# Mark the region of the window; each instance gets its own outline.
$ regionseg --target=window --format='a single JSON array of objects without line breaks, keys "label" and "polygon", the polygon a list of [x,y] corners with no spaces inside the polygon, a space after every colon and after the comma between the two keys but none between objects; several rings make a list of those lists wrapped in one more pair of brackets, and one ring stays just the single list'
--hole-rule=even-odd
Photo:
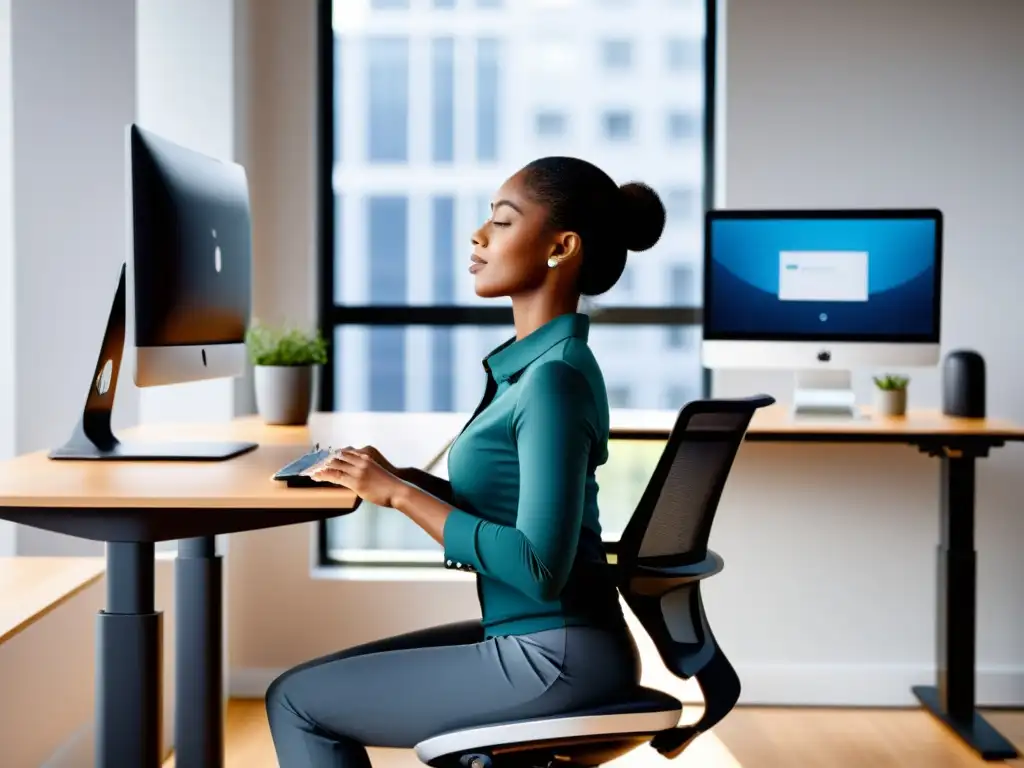
[{"label": "window", "polygon": [[454,137],[455,107],[454,95],[455,83],[454,58],[454,38],[448,37],[432,40],[432,119],[433,131],[432,158],[435,163],[451,163],[454,158]]},{"label": "window", "polygon": [[[642,41],[668,8],[679,29],[714,29],[714,6],[634,3],[629,0],[533,0],[531,12],[558,16],[576,32],[569,38],[519,24],[520,6],[507,0],[370,0],[326,3],[321,24],[320,101],[328,134],[320,167],[321,273],[329,288],[321,293],[321,326],[330,343],[330,363],[322,368],[318,407],[326,410],[472,412],[483,388],[482,358],[513,334],[509,304],[477,297],[468,271],[471,233],[488,217],[492,195],[508,173],[537,156],[557,153],[568,138],[592,143],[586,155],[622,182],[636,177],[653,185],[664,199],[671,222],[659,244],[630,260],[617,286],[585,303],[592,316],[590,342],[607,382],[609,402],[616,408],[663,408],[706,391],[699,355],[700,291],[696,256],[702,250],[701,203],[710,197],[702,117],[714,114],[713,81],[707,76],[696,103],[679,102],[678,71],[665,66],[658,43],[649,70],[641,70]],[[319,558],[324,563],[441,565],[438,545],[398,512],[364,506],[356,513],[321,524]],[[610,461],[600,471],[602,527],[615,539],[640,495],[662,448],[655,443],[627,442],[610,445]],[[591,84],[608,77],[615,72],[612,100],[594,105]],[[662,151],[689,141],[695,149],[665,163]],[[705,76],[699,52],[690,69],[698,76]],[[700,35],[686,43],[700,52]]]},{"label": "window", "polygon": [[664,203],[668,221],[672,223],[684,223],[696,217],[698,210],[698,197],[695,189],[681,187],[671,187],[664,196]]},{"label": "window", "polygon": [[679,264],[671,266],[670,275],[670,284],[671,302],[674,304],[684,304],[693,300],[694,282],[693,268],[685,264]]},{"label": "window", "polygon": [[677,111],[669,111],[667,118],[667,139],[669,143],[674,144],[689,142],[699,138],[702,128],[699,116],[691,112]]},{"label": "window", "polygon": [[628,70],[632,65],[632,53],[633,55],[632,43],[628,40],[606,40],[602,42],[601,51],[602,63],[605,69],[612,70]]},{"label": "window", "polygon": [[409,42],[406,38],[380,37],[367,40],[367,73],[368,117],[367,121],[368,153],[371,162],[407,162],[408,124],[409,101],[408,96]]},{"label": "window", "polygon": [[537,113],[535,120],[535,131],[537,136],[543,138],[555,138],[562,137],[566,132],[566,117],[563,113],[552,110],[542,110]]},{"label": "window", "polygon": [[[671,267],[669,283],[670,301],[674,303],[683,304],[694,300],[695,283],[693,267],[685,264],[678,264]],[[667,333],[667,345],[670,349],[679,350],[690,348],[694,341],[689,327],[679,326],[671,326],[666,329]]]},{"label": "window", "polygon": [[630,112],[623,110],[611,110],[605,112],[603,116],[603,131],[606,138],[612,141],[627,141],[632,138],[633,126],[632,116]]},{"label": "window", "polygon": [[494,38],[480,39],[477,45],[477,86],[476,93],[477,115],[477,159],[481,161],[493,161],[498,159],[498,105],[501,94],[499,90],[500,42]]},{"label": "window", "polygon": [[703,44],[701,40],[696,39],[670,38],[666,44],[666,66],[668,70],[674,72],[689,71],[698,72],[702,69],[703,61]]}]

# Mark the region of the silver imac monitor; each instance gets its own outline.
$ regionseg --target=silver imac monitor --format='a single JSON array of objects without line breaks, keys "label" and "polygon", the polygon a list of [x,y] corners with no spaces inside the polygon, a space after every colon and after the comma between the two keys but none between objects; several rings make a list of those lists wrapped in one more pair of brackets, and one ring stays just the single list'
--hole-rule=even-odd
[{"label": "silver imac monitor", "polygon": [[702,363],[709,369],[785,369],[795,371],[794,415],[858,416],[851,382],[853,369],[934,366],[940,360],[940,337],[943,216],[935,209],[887,209],[877,210],[713,210],[705,216]]},{"label": "silver imac monitor", "polygon": [[50,453],[54,459],[164,460],[222,460],[256,448],[252,442],[125,443],[113,435],[110,419],[122,361],[127,359],[136,386],[148,387],[239,376],[245,372],[245,334],[250,320],[252,267],[249,195],[246,174],[241,165],[216,159],[178,145],[134,124],[126,132],[126,187],[128,211],[128,256],[121,270],[81,419],[68,442]]},{"label": "silver imac monitor", "polygon": [[249,322],[251,298],[251,224],[246,173],[240,165],[224,162],[185,148],[134,125],[128,128],[130,255],[127,264],[128,305],[126,350],[136,386],[145,387],[243,375],[245,368],[245,333]]}]

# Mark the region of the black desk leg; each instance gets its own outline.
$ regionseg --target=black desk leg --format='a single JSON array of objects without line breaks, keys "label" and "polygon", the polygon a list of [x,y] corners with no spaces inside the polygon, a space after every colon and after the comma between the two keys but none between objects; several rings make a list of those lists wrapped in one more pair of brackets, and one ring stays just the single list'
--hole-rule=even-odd
[{"label": "black desk leg", "polygon": [[975,456],[941,457],[941,534],[938,552],[937,627],[937,686],[915,686],[912,691],[925,708],[947,725],[985,760],[997,761],[1016,758],[1018,754],[1013,745],[993,728],[975,709],[976,635],[976,555],[974,544]]},{"label": "black desk leg", "polygon": [[122,768],[129,766],[156,768],[161,764],[161,725],[162,615],[154,610],[155,580],[154,544],[111,542],[106,545],[106,609],[97,615],[96,722],[95,761],[97,768]]},{"label": "black desk leg", "polygon": [[202,537],[179,541],[175,569],[176,599],[176,688],[175,749],[177,764],[191,768],[221,768],[224,760],[224,744],[223,725],[222,558],[216,554],[215,537]]}]

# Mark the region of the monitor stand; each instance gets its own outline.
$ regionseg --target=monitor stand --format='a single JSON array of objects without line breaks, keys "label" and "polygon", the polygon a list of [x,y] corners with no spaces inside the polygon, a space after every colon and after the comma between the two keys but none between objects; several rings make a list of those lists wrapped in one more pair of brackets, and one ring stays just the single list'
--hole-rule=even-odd
[{"label": "monitor stand", "polygon": [[82,416],[69,440],[62,446],[51,451],[48,457],[63,460],[172,461],[216,461],[228,459],[255,449],[258,444],[250,442],[121,442],[112,431],[111,418],[125,343],[126,319],[126,268],[122,263],[117,289],[115,293],[98,360],[89,388]]},{"label": "monitor stand", "polygon": [[795,387],[792,414],[795,419],[805,418],[858,419],[862,416],[856,405],[856,400],[852,385],[851,371],[842,370],[816,370],[812,371],[797,371],[795,378]]}]

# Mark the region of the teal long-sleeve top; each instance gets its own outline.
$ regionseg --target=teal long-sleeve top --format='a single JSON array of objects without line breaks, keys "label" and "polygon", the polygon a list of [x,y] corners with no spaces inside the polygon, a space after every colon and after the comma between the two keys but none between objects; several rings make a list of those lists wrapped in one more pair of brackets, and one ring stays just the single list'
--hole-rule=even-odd
[{"label": "teal long-sleeve top", "polygon": [[595,470],[608,459],[609,410],[603,376],[588,344],[589,318],[575,313],[559,316],[520,340],[509,340],[483,361],[488,383],[480,405],[449,451],[448,472],[454,506],[443,527],[446,565],[474,572],[486,636],[525,634],[568,625],[616,625],[623,620],[615,588],[608,577],[598,509]]}]

